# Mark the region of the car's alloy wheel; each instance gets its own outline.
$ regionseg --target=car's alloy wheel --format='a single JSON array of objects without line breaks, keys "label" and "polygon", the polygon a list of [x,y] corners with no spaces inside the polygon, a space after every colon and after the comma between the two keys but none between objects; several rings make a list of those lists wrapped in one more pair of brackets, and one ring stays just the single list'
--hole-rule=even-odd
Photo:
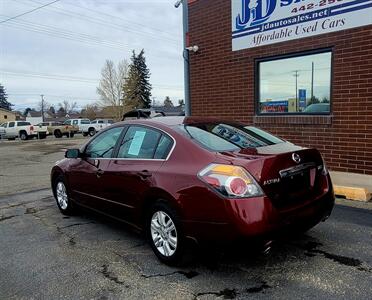
[{"label": "car's alloy wheel", "polygon": [[185,264],[185,255],[188,250],[182,228],[182,224],[177,213],[169,204],[169,203],[163,200],[159,200],[153,204],[147,215],[146,228],[146,233],[150,244],[157,257],[164,263],[170,265],[177,266]]},{"label": "car's alloy wheel", "polygon": [[76,208],[70,200],[68,192],[63,176],[59,176],[54,182],[54,194],[57,204],[58,207],[62,213],[66,215],[70,215],[74,213],[76,209]]},{"label": "car's alloy wheel", "polygon": [[170,257],[175,254],[177,248],[178,240],[176,227],[174,222],[168,214],[163,211],[158,211],[153,214],[151,221],[151,237],[154,244],[156,248],[160,253],[162,255],[166,257]]},{"label": "car's alloy wheel", "polygon": [[61,181],[57,183],[56,188],[56,196],[59,206],[62,210],[66,210],[68,207],[68,197],[67,193],[66,188],[63,182],[61,182]]}]

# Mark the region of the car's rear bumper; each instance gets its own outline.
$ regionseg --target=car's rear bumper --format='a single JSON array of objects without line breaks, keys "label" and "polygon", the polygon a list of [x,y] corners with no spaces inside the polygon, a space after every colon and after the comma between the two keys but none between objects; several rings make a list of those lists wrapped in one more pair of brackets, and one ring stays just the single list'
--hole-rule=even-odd
[{"label": "car's rear bumper", "polygon": [[270,199],[266,196],[248,199],[232,200],[226,200],[226,206],[227,218],[226,222],[186,222],[187,233],[191,236],[198,240],[229,241],[244,238],[261,238],[270,237],[270,239],[275,239],[276,235],[285,229],[293,229],[311,227],[328,218],[332,211],[335,201],[332,185],[330,184],[328,190],[319,197],[306,201],[295,207],[280,210],[274,207]]}]

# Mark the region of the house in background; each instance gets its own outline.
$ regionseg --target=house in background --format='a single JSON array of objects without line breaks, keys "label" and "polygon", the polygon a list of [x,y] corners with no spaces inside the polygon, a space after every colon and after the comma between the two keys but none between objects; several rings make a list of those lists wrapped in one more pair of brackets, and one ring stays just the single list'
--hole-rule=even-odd
[{"label": "house in background", "polygon": [[3,123],[11,121],[15,121],[16,119],[16,113],[2,108],[0,108],[0,124]]}]

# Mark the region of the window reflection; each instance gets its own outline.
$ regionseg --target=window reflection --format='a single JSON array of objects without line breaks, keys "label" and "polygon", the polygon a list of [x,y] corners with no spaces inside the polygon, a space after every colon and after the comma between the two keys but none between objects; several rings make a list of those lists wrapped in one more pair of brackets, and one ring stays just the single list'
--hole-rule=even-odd
[{"label": "window reflection", "polygon": [[289,58],[275,59],[268,61],[259,62],[258,66],[259,76],[258,80],[259,90],[258,109],[260,113],[301,113],[322,114],[330,112],[331,76],[331,66],[332,52],[327,52],[308,55],[303,55]]}]

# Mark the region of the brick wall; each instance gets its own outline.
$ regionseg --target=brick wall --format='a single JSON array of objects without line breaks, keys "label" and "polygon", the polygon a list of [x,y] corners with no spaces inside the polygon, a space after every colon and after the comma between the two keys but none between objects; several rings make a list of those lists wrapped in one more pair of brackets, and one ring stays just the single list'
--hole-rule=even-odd
[{"label": "brick wall", "polygon": [[[368,26],[265,46],[233,52],[231,48],[231,0],[196,0],[189,4],[190,44],[200,46],[200,52],[190,54],[191,84],[191,105],[192,115],[201,116],[216,116],[225,119],[232,119],[254,124],[299,145],[318,148],[324,156],[329,167],[333,170],[368,174],[372,174],[372,26]],[[255,116],[254,99],[254,61],[259,58],[324,48],[331,47],[333,51],[332,116]]]}]

